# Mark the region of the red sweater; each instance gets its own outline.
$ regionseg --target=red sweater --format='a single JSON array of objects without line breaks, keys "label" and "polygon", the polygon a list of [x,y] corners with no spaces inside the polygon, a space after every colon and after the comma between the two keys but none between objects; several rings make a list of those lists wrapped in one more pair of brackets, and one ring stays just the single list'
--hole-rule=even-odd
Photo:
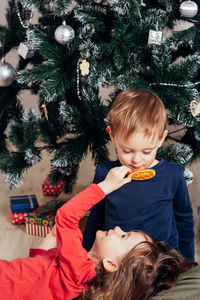
[{"label": "red sweater", "polygon": [[93,184],[86,189],[64,205],[58,210],[56,218],[57,238],[57,247],[48,251],[35,251],[41,254],[32,257],[17,259],[10,261],[0,260],[0,300],[70,300],[76,297],[82,293],[85,284],[95,276],[94,262],[88,256],[87,252],[82,246],[82,235],[78,225],[79,219],[83,216],[85,212],[98,202],[105,197],[104,193],[97,185]]}]

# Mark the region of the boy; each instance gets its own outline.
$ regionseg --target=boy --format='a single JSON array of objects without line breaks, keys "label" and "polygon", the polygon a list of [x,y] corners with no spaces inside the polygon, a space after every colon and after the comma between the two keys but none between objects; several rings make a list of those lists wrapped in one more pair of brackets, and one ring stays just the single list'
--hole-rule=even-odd
[{"label": "boy", "polygon": [[184,176],[184,167],[174,163],[170,163],[162,159],[159,162],[156,158],[157,151],[163,142],[168,133],[166,129],[167,119],[166,112],[163,104],[159,97],[150,91],[144,90],[134,90],[130,89],[121,92],[116,98],[108,115],[109,123],[107,129],[112,142],[116,147],[119,161],[107,161],[97,166],[94,182],[97,183],[103,180],[110,169],[116,166],[124,165],[128,167],[133,171],[149,168],[155,169],[156,174],[153,178],[141,181],[133,180],[129,183],[116,191],[106,196],[105,200],[93,207],[89,216],[84,235],[83,245],[88,251],[91,247],[94,240],[96,231],[99,229],[106,230],[111,229],[118,225],[125,231],[136,230],[138,229],[152,235],[158,240],[165,241],[171,249],[174,248],[185,256],[188,260],[194,260],[194,233],[193,214],[191,205]]}]

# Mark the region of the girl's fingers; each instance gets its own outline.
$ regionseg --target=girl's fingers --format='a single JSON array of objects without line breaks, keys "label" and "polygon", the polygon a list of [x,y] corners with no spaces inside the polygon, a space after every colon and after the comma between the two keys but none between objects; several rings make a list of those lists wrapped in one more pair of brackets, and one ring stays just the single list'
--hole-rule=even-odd
[{"label": "girl's fingers", "polygon": [[[132,178],[130,174],[124,178],[124,180],[126,183],[131,182]],[[126,172],[126,174],[127,174],[127,173]]]}]

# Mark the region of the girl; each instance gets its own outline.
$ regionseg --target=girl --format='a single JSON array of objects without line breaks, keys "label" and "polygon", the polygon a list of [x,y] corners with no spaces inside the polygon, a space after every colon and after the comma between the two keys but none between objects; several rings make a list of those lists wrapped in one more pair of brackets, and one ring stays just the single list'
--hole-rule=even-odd
[{"label": "girl", "polygon": [[[42,249],[31,249],[31,257],[22,259],[16,259],[10,262],[4,260],[0,260],[0,299],[7,300],[30,300],[35,299],[40,300],[71,300],[78,296],[83,292],[83,299],[129,300],[145,300],[159,291],[171,287],[180,272],[192,267],[195,263],[185,263],[179,255],[169,254],[165,247],[162,243],[157,243],[150,237],[142,232],[124,232],[118,227],[107,232],[98,231],[94,245],[89,253],[82,247],[82,235],[79,229],[78,224],[80,218],[89,209],[108,194],[127,183],[131,180],[130,176],[124,177],[130,169],[124,166],[111,169],[105,179],[97,185],[95,184],[90,185],[86,190],[77,195],[59,209],[56,218],[57,242],[57,248],[55,248],[55,237],[50,234],[43,244]],[[51,250],[47,248],[54,246]]]}]

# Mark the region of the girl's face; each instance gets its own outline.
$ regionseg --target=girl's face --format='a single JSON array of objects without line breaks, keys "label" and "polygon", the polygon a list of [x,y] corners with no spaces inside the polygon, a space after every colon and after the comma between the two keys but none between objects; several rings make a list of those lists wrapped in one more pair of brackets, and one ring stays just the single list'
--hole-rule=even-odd
[{"label": "girl's face", "polygon": [[122,135],[118,136],[112,137],[111,133],[110,135],[112,142],[116,146],[117,150],[118,157],[122,165],[129,167],[132,171],[137,170],[141,170],[149,168],[154,166],[157,162],[155,159],[157,151],[166,136],[167,130],[164,134],[161,140],[157,138],[153,139],[153,140],[148,137],[144,136],[143,132],[139,131],[131,135],[128,139],[124,139]]},{"label": "girl's face", "polygon": [[148,239],[146,235],[142,232],[132,231],[128,232],[124,232],[121,228],[117,226],[112,231],[112,229],[108,231],[103,231],[99,230],[96,234],[96,238],[93,246],[91,250],[95,253],[95,255],[101,259],[102,260],[106,258],[110,258],[112,261],[113,259],[118,262],[135,246],[140,243],[147,240]]}]

